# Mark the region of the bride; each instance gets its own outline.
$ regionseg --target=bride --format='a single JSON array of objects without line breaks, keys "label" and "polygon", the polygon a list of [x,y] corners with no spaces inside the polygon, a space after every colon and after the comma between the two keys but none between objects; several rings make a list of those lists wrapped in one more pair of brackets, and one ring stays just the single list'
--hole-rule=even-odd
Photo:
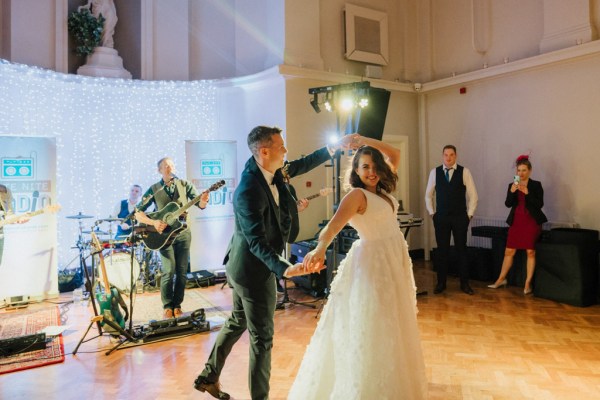
[{"label": "bride", "polygon": [[317,270],[324,265],[326,248],[348,221],[358,232],[360,240],[355,241],[339,268],[327,302],[288,396],[288,400],[413,399],[425,399],[427,395],[427,383],[416,316],[416,289],[406,241],[399,227],[396,216],[399,202],[389,194],[395,190],[397,178],[396,171],[400,157],[399,150],[385,143],[369,138],[358,136],[353,146],[358,149],[353,158],[349,181],[352,190],[343,198],[335,215],[320,234],[317,247],[306,255],[303,261],[306,270]]}]

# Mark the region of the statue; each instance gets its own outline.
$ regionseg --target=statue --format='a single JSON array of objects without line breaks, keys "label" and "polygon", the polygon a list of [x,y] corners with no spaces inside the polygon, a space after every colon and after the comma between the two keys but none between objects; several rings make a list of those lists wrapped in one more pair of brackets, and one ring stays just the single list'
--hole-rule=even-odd
[{"label": "statue", "polygon": [[105,20],[101,40],[101,46],[110,48],[114,48],[114,42],[113,37],[116,24],[118,20],[115,6],[113,0],[88,0],[88,3],[84,6],[77,7],[79,12],[82,9],[88,9],[94,17],[98,18],[101,14]]},{"label": "statue", "polygon": [[113,0],[87,0],[87,4],[78,8],[78,11],[85,9],[89,10],[92,15],[97,19],[101,14],[104,19],[104,24],[101,37],[100,46],[96,47],[91,55],[88,56],[86,64],[77,69],[77,73],[81,75],[94,76],[100,76],[112,78],[132,79],[131,73],[123,68],[123,59],[118,56],[118,52],[114,47],[114,42],[113,37],[117,20],[116,8]]}]

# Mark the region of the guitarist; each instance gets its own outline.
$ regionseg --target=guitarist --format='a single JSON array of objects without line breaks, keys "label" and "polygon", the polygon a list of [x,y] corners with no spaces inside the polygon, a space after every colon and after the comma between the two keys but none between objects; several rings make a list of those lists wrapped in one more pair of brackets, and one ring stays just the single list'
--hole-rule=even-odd
[{"label": "guitarist", "polygon": [[[9,189],[4,185],[0,184],[0,220],[7,217],[13,213],[12,206],[12,195]],[[0,264],[2,263],[4,243],[4,236],[3,227],[0,227]],[[20,218],[13,223],[19,223],[19,224],[28,222],[30,218],[25,216]]]},{"label": "guitarist", "polygon": [[[168,319],[175,317],[180,317],[183,313],[181,306],[184,296],[191,240],[191,231],[186,228],[181,231],[170,244],[161,248],[160,252],[162,264],[161,287],[161,298],[163,306],[163,318]],[[175,164],[171,158],[165,157],[157,162],[158,172],[161,176],[161,180],[150,187],[145,193],[143,198],[149,198],[153,195],[152,200],[141,206],[135,216],[139,222],[152,226],[161,234],[168,226],[164,221],[151,219],[143,212],[154,203],[156,209],[160,210],[171,202],[176,202],[180,207],[198,195],[198,191],[191,182],[177,178],[175,174]],[[202,194],[200,202],[196,204],[200,209],[205,209],[209,200],[209,192]],[[186,218],[186,214],[181,217]]]}]

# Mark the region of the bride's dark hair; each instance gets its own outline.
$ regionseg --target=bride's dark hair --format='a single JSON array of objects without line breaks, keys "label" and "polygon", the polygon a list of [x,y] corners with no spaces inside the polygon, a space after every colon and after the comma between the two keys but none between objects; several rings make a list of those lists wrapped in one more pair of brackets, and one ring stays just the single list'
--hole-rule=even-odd
[{"label": "bride's dark hair", "polygon": [[395,171],[392,171],[389,164],[385,160],[382,153],[378,150],[369,146],[361,146],[356,152],[352,160],[352,164],[349,170],[348,185],[353,188],[364,188],[365,186],[356,172],[359,166],[359,160],[362,155],[370,155],[375,165],[377,173],[380,179],[377,185],[378,190],[382,189],[387,192],[390,193],[395,190],[398,177]]}]

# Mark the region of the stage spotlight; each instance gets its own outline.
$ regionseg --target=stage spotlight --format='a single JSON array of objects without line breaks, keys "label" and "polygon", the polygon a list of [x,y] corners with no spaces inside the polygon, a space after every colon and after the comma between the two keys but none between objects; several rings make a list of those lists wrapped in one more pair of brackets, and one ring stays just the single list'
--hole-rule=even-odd
[{"label": "stage spotlight", "polygon": [[321,111],[318,101],[318,95],[316,92],[313,96],[313,98],[310,102],[311,105],[316,113],[320,113]]},{"label": "stage spotlight", "polygon": [[332,112],[334,108],[333,101],[333,95],[330,95],[330,93],[326,93],[326,96],[324,104],[325,107],[328,112]]},{"label": "stage spotlight", "polygon": [[328,141],[329,144],[333,144],[332,145],[337,143],[339,139],[338,135],[334,134],[333,134],[329,136]]},{"label": "stage spotlight", "polygon": [[349,97],[344,97],[340,102],[340,107],[342,111],[349,111],[353,109],[355,105],[355,103],[353,99]]}]

